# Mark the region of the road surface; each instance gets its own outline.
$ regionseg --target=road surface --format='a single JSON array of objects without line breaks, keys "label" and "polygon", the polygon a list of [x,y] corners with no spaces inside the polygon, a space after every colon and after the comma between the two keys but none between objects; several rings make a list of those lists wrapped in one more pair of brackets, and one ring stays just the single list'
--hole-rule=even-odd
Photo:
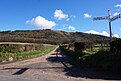
[{"label": "road surface", "polygon": [[[95,76],[96,74],[92,72],[86,72],[86,71],[83,67],[82,69],[77,67],[70,63],[70,59],[68,57],[64,56],[63,56],[57,51],[55,51],[59,48],[56,48],[55,50],[48,54],[44,56],[36,58],[20,61],[12,63],[6,64],[4,64],[0,65],[0,81],[106,81],[102,78],[90,77],[94,75]],[[87,77],[86,75],[91,75]],[[111,81],[111,80],[105,80],[107,81]],[[112,81],[115,81],[113,79]]]}]

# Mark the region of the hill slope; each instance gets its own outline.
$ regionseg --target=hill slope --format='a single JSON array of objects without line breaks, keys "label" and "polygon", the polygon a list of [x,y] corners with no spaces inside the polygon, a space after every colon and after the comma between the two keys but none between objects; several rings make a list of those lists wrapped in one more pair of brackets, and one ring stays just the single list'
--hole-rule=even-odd
[{"label": "hill slope", "polygon": [[32,43],[30,42],[35,43],[42,43],[57,44],[64,43],[68,43],[76,41],[89,42],[89,41],[96,42],[102,41],[103,39],[107,41],[108,39],[109,41],[109,38],[104,36],[89,34],[84,33],[80,32],[69,32],[59,31],[46,29],[44,30],[24,30],[8,31],[4,31],[0,32],[0,41],[3,42],[25,42]]}]

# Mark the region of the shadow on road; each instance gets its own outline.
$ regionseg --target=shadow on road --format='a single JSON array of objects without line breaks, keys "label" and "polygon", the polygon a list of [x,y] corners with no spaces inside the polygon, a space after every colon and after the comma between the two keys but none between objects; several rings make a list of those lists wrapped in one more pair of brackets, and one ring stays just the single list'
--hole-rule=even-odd
[{"label": "shadow on road", "polygon": [[[93,70],[88,68],[82,67],[81,66],[76,64],[77,63],[74,63],[70,60],[68,56],[64,55],[64,53],[58,48],[56,51],[56,53],[51,54],[51,56],[45,59],[47,60],[47,61],[51,63],[52,66],[51,67],[47,66],[46,65],[46,64],[41,62],[36,64],[33,64],[26,66],[25,65],[23,69],[23,67],[21,68],[22,67],[18,68],[6,68],[3,70],[12,69],[20,69],[15,73],[12,75],[20,75],[27,71],[27,70],[32,69],[43,69],[41,70],[48,69],[57,69],[55,70],[63,69],[60,71],[64,71],[66,76],[74,77],[78,78],[76,77],[80,78],[78,77],[85,78],[96,79],[111,80],[121,80],[121,75],[109,74],[107,74],[102,71]],[[54,62],[55,63],[57,64],[58,62],[58,65],[59,66],[54,66]],[[64,65],[62,66],[59,65],[60,63]],[[57,72],[59,72],[58,70]]]},{"label": "shadow on road", "polygon": [[22,74],[30,68],[21,68],[20,70],[13,74],[14,75],[21,75]]},{"label": "shadow on road", "polygon": [[102,71],[95,70],[83,67],[81,67],[81,66],[74,63],[70,60],[68,56],[64,55],[64,53],[62,53],[62,52],[59,48],[60,56],[58,52],[56,55],[57,56],[54,56],[47,58],[48,61],[53,62],[57,62],[61,63],[65,66],[64,71],[65,72],[67,73],[65,74],[66,76],[77,77],[88,78],[92,79],[96,79],[111,80],[121,80],[121,75],[115,74],[108,74]]}]

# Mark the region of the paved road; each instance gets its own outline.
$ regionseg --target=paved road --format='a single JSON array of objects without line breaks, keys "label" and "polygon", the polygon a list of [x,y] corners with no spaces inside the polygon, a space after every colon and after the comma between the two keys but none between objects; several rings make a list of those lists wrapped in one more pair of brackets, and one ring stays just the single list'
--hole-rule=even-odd
[{"label": "paved road", "polygon": [[[0,65],[0,81],[106,81],[102,79],[91,78],[87,78],[83,75],[88,74],[90,74],[88,73],[86,73],[85,70],[80,70],[81,68],[80,69],[74,66],[70,63],[70,59],[65,56],[63,56],[59,54],[57,56],[57,52],[55,49],[54,51],[47,55],[40,57],[17,62],[8,64]],[[90,73],[93,77],[93,74],[96,75],[92,72],[90,72]]]}]

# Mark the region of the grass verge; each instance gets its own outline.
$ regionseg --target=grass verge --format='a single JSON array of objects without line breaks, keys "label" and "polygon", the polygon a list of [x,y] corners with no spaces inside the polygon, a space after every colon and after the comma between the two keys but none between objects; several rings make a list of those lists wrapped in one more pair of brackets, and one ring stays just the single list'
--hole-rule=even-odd
[{"label": "grass verge", "polygon": [[77,54],[74,52],[63,47],[61,47],[61,49],[64,53],[70,57],[72,61],[81,65],[82,66],[90,68],[99,70],[103,70],[104,72],[113,73],[121,73],[121,68],[120,70],[121,66],[121,56],[120,54],[116,55],[117,54],[112,54],[110,50],[106,49],[108,50],[98,50],[97,52],[97,50],[94,52],[93,53],[85,52],[81,54]]},{"label": "grass verge", "polygon": [[43,55],[47,54],[53,50],[54,50],[56,46],[44,46],[42,47],[41,48],[41,49],[37,51],[21,52],[19,53],[20,52],[16,53],[4,53],[0,52],[0,62],[13,61],[15,61],[25,59],[32,58],[39,57]]}]

